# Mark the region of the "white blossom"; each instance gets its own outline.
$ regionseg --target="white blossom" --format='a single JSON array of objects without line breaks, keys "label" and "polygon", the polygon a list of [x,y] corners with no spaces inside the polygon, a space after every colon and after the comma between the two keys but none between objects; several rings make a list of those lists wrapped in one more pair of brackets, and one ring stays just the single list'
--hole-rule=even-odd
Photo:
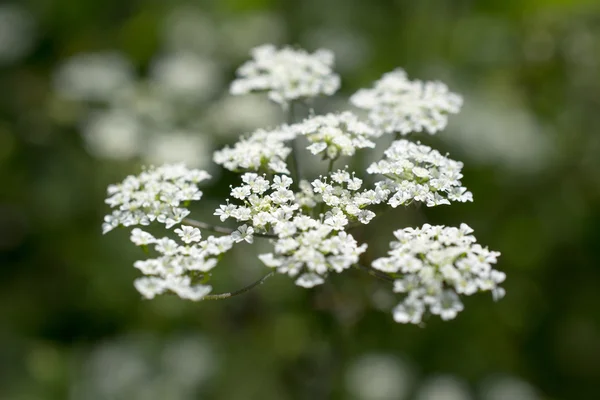
[{"label": "white blossom", "polygon": [[324,283],[324,280],[321,276],[314,273],[303,273],[295,282],[295,284],[302,287],[307,288],[311,288],[320,284]]},{"label": "white blossom", "polygon": [[267,91],[270,99],[275,102],[285,106],[291,101],[325,95],[331,95],[336,92],[340,85],[340,77],[332,71],[334,56],[329,50],[319,50],[312,54],[300,49],[294,49],[287,47],[278,50],[274,45],[263,45],[253,49],[251,53],[252,59],[241,66],[237,71],[238,78],[232,82],[230,89],[232,94],[237,95],[258,91]]},{"label": "white blossom", "polygon": [[233,240],[237,243],[244,241],[251,244],[253,243],[253,235],[254,231],[253,227],[245,225],[241,225],[237,230],[233,232],[231,236]]},{"label": "white blossom", "polygon": [[142,246],[154,243],[156,242],[156,239],[149,233],[142,230],[138,228],[136,228],[132,230],[130,238],[131,242],[138,246]]},{"label": "white blossom", "polygon": [[54,86],[61,96],[71,100],[102,101],[108,100],[118,91],[133,85],[134,72],[130,61],[121,54],[113,52],[105,52],[103,53],[84,53],[73,56],[62,64],[54,76]]},{"label": "white blossom", "polygon": [[202,237],[199,229],[191,226],[182,225],[180,229],[175,229],[175,233],[177,233],[183,242],[187,244],[200,241]]},{"label": "white blossom", "polygon": [[200,200],[202,193],[197,187],[198,183],[210,178],[209,174],[202,170],[188,169],[182,164],[173,164],[148,169],[137,176],[128,176],[121,184],[111,185],[107,188],[108,197],[105,202],[115,211],[105,217],[103,225],[103,233],[106,233],[120,225],[127,227],[135,225],[148,225],[155,220],[164,224],[168,228],[181,222],[190,212],[184,206],[185,202]]},{"label": "white blossom", "polygon": [[446,320],[453,319],[464,307],[458,295],[469,296],[477,292],[491,291],[497,300],[504,291],[498,285],[505,280],[505,273],[492,269],[492,264],[496,263],[499,252],[491,251],[477,244],[471,228],[464,224],[457,228],[425,224],[421,229],[405,228],[394,232],[397,241],[391,242],[388,257],[379,258],[372,263],[373,268],[397,276],[394,285],[394,291],[405,294],[405,299],[394,309],[394,318],[397,322],[419,324],[426,310]]},{"label": "white blossom", "polygon": [[420,132],[424,130],[431,134],[438,132],[446,127],[448,114],[455,114],[459,112],[462,105],[462,97],[449,91],[448,87],[442,82],[434,81],[423,82],[418,80],[410,81],[405,71],[400,68],[383,75],[381,79],[376,81],[372,89],[361,89],[350,98],[351,103],[360,108],[368,110],[371,123],[383,133],[398,133],[405,135],[411,132]]},{"label": "white blossom", "polygon": [[213,160],[215,163],[221,165],[228,170],[238,172],[246,170],[257,171],[262,168],[262,169],[270,172],[288,174],[289,172],[285,160],[291,152],[291,148],[285,145],[285,142],[295,139],[296,134],[285,126],[270,131],[259,129],[248,136],[242,138],[232,147],[227,146],[221,150],[214,153]]},{"label": "white blossom", "polygon": [[311,144],[306,148],[314,155],[323,153],[324,158],[335,159],[342,155],[347,156],[354,156],[356,149],[369,148],[374,148],[375,144],[370,138],[376,137],[376,131],[368,125],[362,122],[352,112],[344,112],[337,114],[330,114],[314,116],[310,117],[302,122],[291,126],[292,129],[299,134],[304,135]]},{"label": "white blossom", "polygon": [[465,202],[473,200],[472,195],[462,184],[460,180],[463,176],[461,172],[463,164],[448,158],[427,146],[405,140],[397,140],[386,150],[384,159],[371,165],[367,170],[368,173],[384,175],[387,179],[385,181],[386,191],[396,192],[388,199],[388,204],[395,208],[401,205],[405,205],[415,201],[424,203],[429,207],[444,204],[448,204],[452,201]]},{"label": "white blossom", "polygon": [[[396,70],[375,83],[374,88],[359,91],[351,98],[354,104],[369,111],[369,122],[362,122],[352,111],[311,116],[300,122],[268,129],[259,129],[241,137],[239,141],[214,153],[213,162],[239,174],[239,181],[230,187],[229,195],[213,212],[221,222],[236,221],[232,227],[218,226],[213,230],[232,234],[204,237],[199,227],[211,225],[184,219],[190,214],[189,202],[202,199],[197,184],[211,177],[205,171],[186,168],[182,163],[149,168],[137,176],[129,176],[122,183],[109,186],[106,202],[113,210],[103,221],[104,234],[118,226],[131,227],[159,222],[167,229],[177,228],[161,238],[137,227],[131,230],[130,241],[152,255],[148,258],[135,261],[134,266],[143,276],[133,282],[142,297],[150,299],[167,292],[192,301],[200,301],[211,292],[210,276],[222,255],[239,242],[253,243],[255,237],[267,238],[273,249],[257,257],[268,269],[292,277],[297,287],[310,288],[323,284],[330,273],[341,273],[354,266],[366,268],[360,259],[368,244],[358,242],[349,232],[360,224],[369,224],[376,216],[375,210],[420,202],[429,207],[454,202],[472,201],[472,195],[462,184],[462,164],[425,145],[397,139],[384,153],[383,159],[370,165],[366,172],[381,178],[373,183],[366,179],[361,170],[333,169],[334,162],[341,156],[353,157],[359,149],[374,148],[378,137],[385,133],[436,132],[446,126],[448,114],[459,112],[462,100],[439,82],[409,81],[402,70]],[[444,320],[454,319],[464,308],[461,297],[489,291],[496,301],[506,294],[500,285],[507,276],[492,267],[500,254],[478,245],[471,228],[464,224],[457,228],[427,225],[396,230],[387,255],[372,262],[373,274],[393,281],[393,291],[402,295],[402,300],[393,310],[393,319],[400,323],[420,324],[427,315],[437,315]],[[311,54],[304,51],[266,45],[253,49],[253,58],[238,69],[238,77],[230,87],[233,94],[267,91],[270,99],[287,108],[291,102],[334,93],[339,85],[339,77],[332,72],[333,58],[330,52],[321,50]],[[157,62],[154,71],[157,82],[150,86],[150,92],[200,99],[210,95],[212,84],[203,70],[195,71],[193,59],[183,55],[180,59]],[[136,135],[145,129],[139,120],[148,119],[160,124],[177,118],[180,102],[162,104],[151,95],[151,106],[130,97],[138,94],[138,86],[119,91],[117,99],[133,102],[134,116],[130,124]],[[286,161],[292,152],[291,141],[308,142],[306,151],[330,161],[328,173],[309,180],[302,179],[298,170],[291,174]],[[121,149],[120,157],[139,150],[130,147]],[[194,93],[206,89],[207,93]]]}]

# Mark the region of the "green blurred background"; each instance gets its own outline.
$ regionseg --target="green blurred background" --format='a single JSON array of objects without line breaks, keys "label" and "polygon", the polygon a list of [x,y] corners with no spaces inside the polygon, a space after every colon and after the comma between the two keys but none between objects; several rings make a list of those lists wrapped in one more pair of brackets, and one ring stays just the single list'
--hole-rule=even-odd
[{"label": "green blurred background", "polygon": [[[596,399],[600,392],[600,4],[593,0],[362,0],[221,0],[192,2],[137,0],[17,0],[0,6],[0,376],[0,399],[331,399],[505,400]],[[344,86],[337,97],[316,104],[319,111],[347,106],[344,98],[400,65],[415,79],[440,79],[465,97],[465,107],[444,133],[423,140],[465,162],[464,183],[474,193],[475,203],[414,212],[401,210],[357,235],[371,240],[371,251],[383,253],[394,229],[425,223],[473,226],[480,242],[503,253],[498,267],[508,274],[506,299],[494,304],[487,295],[467,299],[465,311],[451,323],[431,319],[424,328],[394,324],[390,312],[396,300],[386,285],[356,271],[331,278],[327,284],[309,291],[295,287],[289,278],[277,276],[247,295],[219,302],[193,303],[167,297],[144,302],[133,287],[133,261],[143,256],[128,242],[125,230],[101,236],[105,186],[137,172],[143,163],[182,160],[207,168],[211,151],[260,126],[272,126],[282,120],[278,110],[259,97],[237,100],[227,96],[227,84],[251,47],[268,42],[334,50]],[[239,246],[215,272],[215,291],[237,289],[265,272],[253,257],[261,247]],[[215,178],[196,212],[208,219],[236,177],[210,166]],[[94,62],[70,68],[69,60],[84,53],[112,54],[107,74],[92,71]],[[111,81],[120,73],[124,79],[107,97],[91,99],[76,94]],[[158,61],[183,55],[185,60],[161,75]],[[120,86],[128,86],[124,96],[109,96]]]}]

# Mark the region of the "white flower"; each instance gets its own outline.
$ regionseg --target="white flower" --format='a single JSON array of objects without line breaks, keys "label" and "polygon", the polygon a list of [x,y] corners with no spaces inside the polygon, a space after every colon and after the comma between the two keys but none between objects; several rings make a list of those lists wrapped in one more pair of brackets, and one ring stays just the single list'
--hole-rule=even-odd
[{"label": "white flower", "polygon": [[322,95],[331,95],[336,92],[340,84],[339,76],[333,73],[332,68],[334,60],[333,54],[327,50],[319,50],[312,54],[300,49],[296,50],[288,47],[278,50],[272,45],[263,45],[253,49],[251,53],[253,58],[241,66],[237,71],[238,78],[231,85],[230,92],[235,95],[245,94],[258,91],[268,91],[269,99],[286,107],[290,101],[315,97]]},{"label": "white flower", "polygon": [[71,100],[102,101],[109,100],[116,92],[133,85],[134,70],[129,60],[119,53],[107,52],[101,53],[79,54],[69,59],[60,66],[54,77],[54,86],[61,96]]},{"label": "white flower", "polygon": [[197,187],[198,183],[209,178],[209,174],[201,170],[190,170],[181,164],[164,165],[158,168],[150,168],[136,176],[128,176],[121,184],[109,186],[107,190],[109,196],[105,201],[110,207],[117,209],[107,216],[103,225],[103,234],[121,225],[126,227],[136,225],[148,225],[153,221],[164,223],[167,228],[179,223],[189,214],[189,210],[183,207],[184,203],[201,199],[202,193]]},{"label": "white flower", "polygon": [[432,134],[444,129],[447,124],[447,115],[459,113],[462,103],[462,97],[450,92],[445,84],[438,82],[409,81],[405,71],[397,69],[384,75],[381,79],[375,82],[374,87],[370,89],[361,89],[350,98],[351,103],[360,108],[368,110],[370,122],[383,133],[393,133],[397,132],[405,135],[411,132],[420,132],[424,130]]},{"label": "white flower", "polygon": [[305,273],[300,276],[295,282],[296,285],[306,288],[311,288],[313,287],[324,283],[324,279],[320,276],[314,273]]},{"label": "white flower", "polygon": [[151,244],[156,242],[156,239],[149,233],[142,230],[138,228],[136,228],[132,230],[131,234],[130,239],[135,245],[140,246]]},{"label": "white flower", "polygon": [[285,160],[291,152],[291,148],[285,145],[285,142],[295,139],[296,134],[286,126],[269,131],[261,129],[257,130],[248,136],[242,138],[232,147],[226,147],[214,153],[213,161],[227,169],[234,172],[246,170],[257,171],[261,168],[270,172],[288,174],[289,172],[285,163]]},{"label": "white flower", "polygon": [[158,295],[163,293],[166,289],[165,281],[163,279],[155,277],[143,277],[135,280],[134,283],[135,288],[147,299],[151,299]]},{"label": "white flower", "polygon": [[462,175],[461,171],[463,164],[448,158],[427,146],[405,140],[397,140],[386,150],[384,159],[371,165],[367,170],[368,173],[383,175],[387,178],[384,182],[389,189],[396,192],[388,199],[388,204],[394,207],[416,201],[425,203],[428,207],[445,204],[455,201],[461,202],[472,201],[472,194],[461,184]]},{"label": "white flower", "polygon": [[253,227],[245,225],[241,225],[237,230],[233,232],[231,236],[233,240],[237,243],[242,242],[240,241],[245,241],[250,244],[253,243],[253,235],[254,231]]},{"label": "white flower", "polygon": [[175,231],[183,241],[187,244],[194,242],[199,242],[202,238],[200,230],[196,228],[190,226],[182,225],[180,229],[176,229]]},{"label": "white flower", "polygon": [[500,253],[489,250],[478,245],[470,227],[463,223],[460,228],[440,226],[433,226],[425,224],[421,229],[407,228],[393,232],[398,241],[391,242],[388,257],[383,257],[373,261],[372,267],[383,272],[403,275],[394,282],[394,291],[406,295],[405,299],[394,311],[394,320],[404,323],[420,323],[424,312],[428,310],[431,314],[438,315],[445,320],[453,319],[464,307],[458,295],[468,296],[480,291],[491,291],[495,298],[505,293],[498,285],[505,280],[505,274],[492,268]]},{"label": "white flower", "polygon": [[311,144],[306,148],[313,154],[318,154],[323,153],[326,158],[335,159],[342,155],[347,156],[355,155],[356,149],[369,148],[375,148],[375,143],[368,138],[376,137],[376,131],[368,125],[362,122],[351,112],[343,112],[338,114],[333,114],[321,115],[310,117],[302,122],[289,127],[298,133],[305,136]]}]

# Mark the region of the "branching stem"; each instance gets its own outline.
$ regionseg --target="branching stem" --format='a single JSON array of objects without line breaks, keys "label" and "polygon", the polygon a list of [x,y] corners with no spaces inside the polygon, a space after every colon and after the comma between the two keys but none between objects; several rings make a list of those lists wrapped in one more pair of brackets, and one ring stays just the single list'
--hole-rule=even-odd
[{"label": "branching stem", "polygon": [[[228,235],[234,232],[236,229],[213,225],[200,221],[188,218],[184,218],[182,222],[188,225],[192,226],[212,232],[220,234],[224,234]],[[254,233],[253,236],[267,238],[277,238],[277,236],[272,234],[264,233]]]},{"label": "branching stem", "polygon": [[249,285],[243,288],[236,291],[226,293],[216,294],[210,294],[203,297],[202,300],[219,300],[228,298],[236,296],[244,293],[249,291],[255,287],[260,285],[269,278],[275,274],[275,271],[271,271],[260,279]]},{"label": "branching stem", "polygon": [[[299,183],[301,178],[297,145],[297,140],[296,138],[291,141],[291,145],[292,151],[290,157],[292,165],[291,171],[292,175],[293,183],[294,188],[299,189]],[[286,111],[287,113],[287,124],[291,125],[295,122],[294,107],[294,101],[290,101]]]},{"label": "branching stem", "polygon": [[356,264],[355,267],[362,270],[366,272],[370,275],[384,281],[389,282],[393,282],[396,280],[393,278],[385,273],[366,266],[360,264]]}]

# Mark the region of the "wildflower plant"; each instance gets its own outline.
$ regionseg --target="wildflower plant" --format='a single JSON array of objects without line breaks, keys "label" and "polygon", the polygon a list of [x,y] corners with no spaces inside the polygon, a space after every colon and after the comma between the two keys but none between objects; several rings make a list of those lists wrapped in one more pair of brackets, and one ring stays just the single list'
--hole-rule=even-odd
[{"label": "wildflower plant", "polygon": [[[252,59],[240,67],[230,89],[233,96],[263,91],[288,114],[288,124],[243,134],[238,142],[214,153],[213,162],[240,175],[238,184],[231,187],[229,196],[213,213],[221,225],[213,225],[190,218],[189,203],[203,198],[198,185],[210,178],[209,173],[179,164],[148,168],[139,175],[127,177],[121,184],[109,186],[106,203],[113,209],[103,224],[104,234],[119,226],[132,228],[131,242],[152,251],[154,258],[135,261],[134,266],[144,275],[134,282],[135,288],[147,299],[167,292],[194,301],[225,298],[246,292],[276,273],[290,276],[299,287],[310,288],[323,284],[329,275],[357,268],[388,282],[402,298],[393,311],[394,319],[400,323],[420,324],[427,315],[438,315],[445,320],[453,319],[464,308],[460,297],[488,291],[498,300],[505,294],[501,286],[506,274],[492,268],[500,254],[477,244],[472,229],[465,224],[455,227],[425,225],[417,228],[398,228],[387,255],[367,254],[372,263],[366,263],[368,244],[358,242],[351,233],[356,227],[369,224],[387,209],[421,203],[428,207],[473,201],[473,195],[462,185],[462,164],[425,145],[405,139],[410,133],[424,131],[433,134],[445,128],[448,115],[460,111],[462,98],[439,82],[409,81],[404,71],[398,70],[386,74],[369,89],[361,89],[351,97],[352,104],[369,111],[366,120],[350,111],[319,115],[313,112],[304,120],[294,121],[294,107],[317,96],[332,95],[339,87],[339,78],[333,71],[333,55],[325,49],[312,53],[288,47],[281,49],[266,44],[251,51]],[[271,251],[256,255],[270,272],[256,282],[236,292],[211,294],[210,276],[223,254],[240,242],[253,243],[257,239],[270,241]],[[394,139],[382,158],[363,170],[354,171],[345,166],[336,166],[342,156],[349,157],[376,147],[383,135],[392,135]],[[329,164],[327,171],[317,178],[304,177],[298,161],[317,157]],[[155,223],[163,224],[170,234],[159,239],[143,228]],[[301,156],[300,143],[307,148]]]}]

